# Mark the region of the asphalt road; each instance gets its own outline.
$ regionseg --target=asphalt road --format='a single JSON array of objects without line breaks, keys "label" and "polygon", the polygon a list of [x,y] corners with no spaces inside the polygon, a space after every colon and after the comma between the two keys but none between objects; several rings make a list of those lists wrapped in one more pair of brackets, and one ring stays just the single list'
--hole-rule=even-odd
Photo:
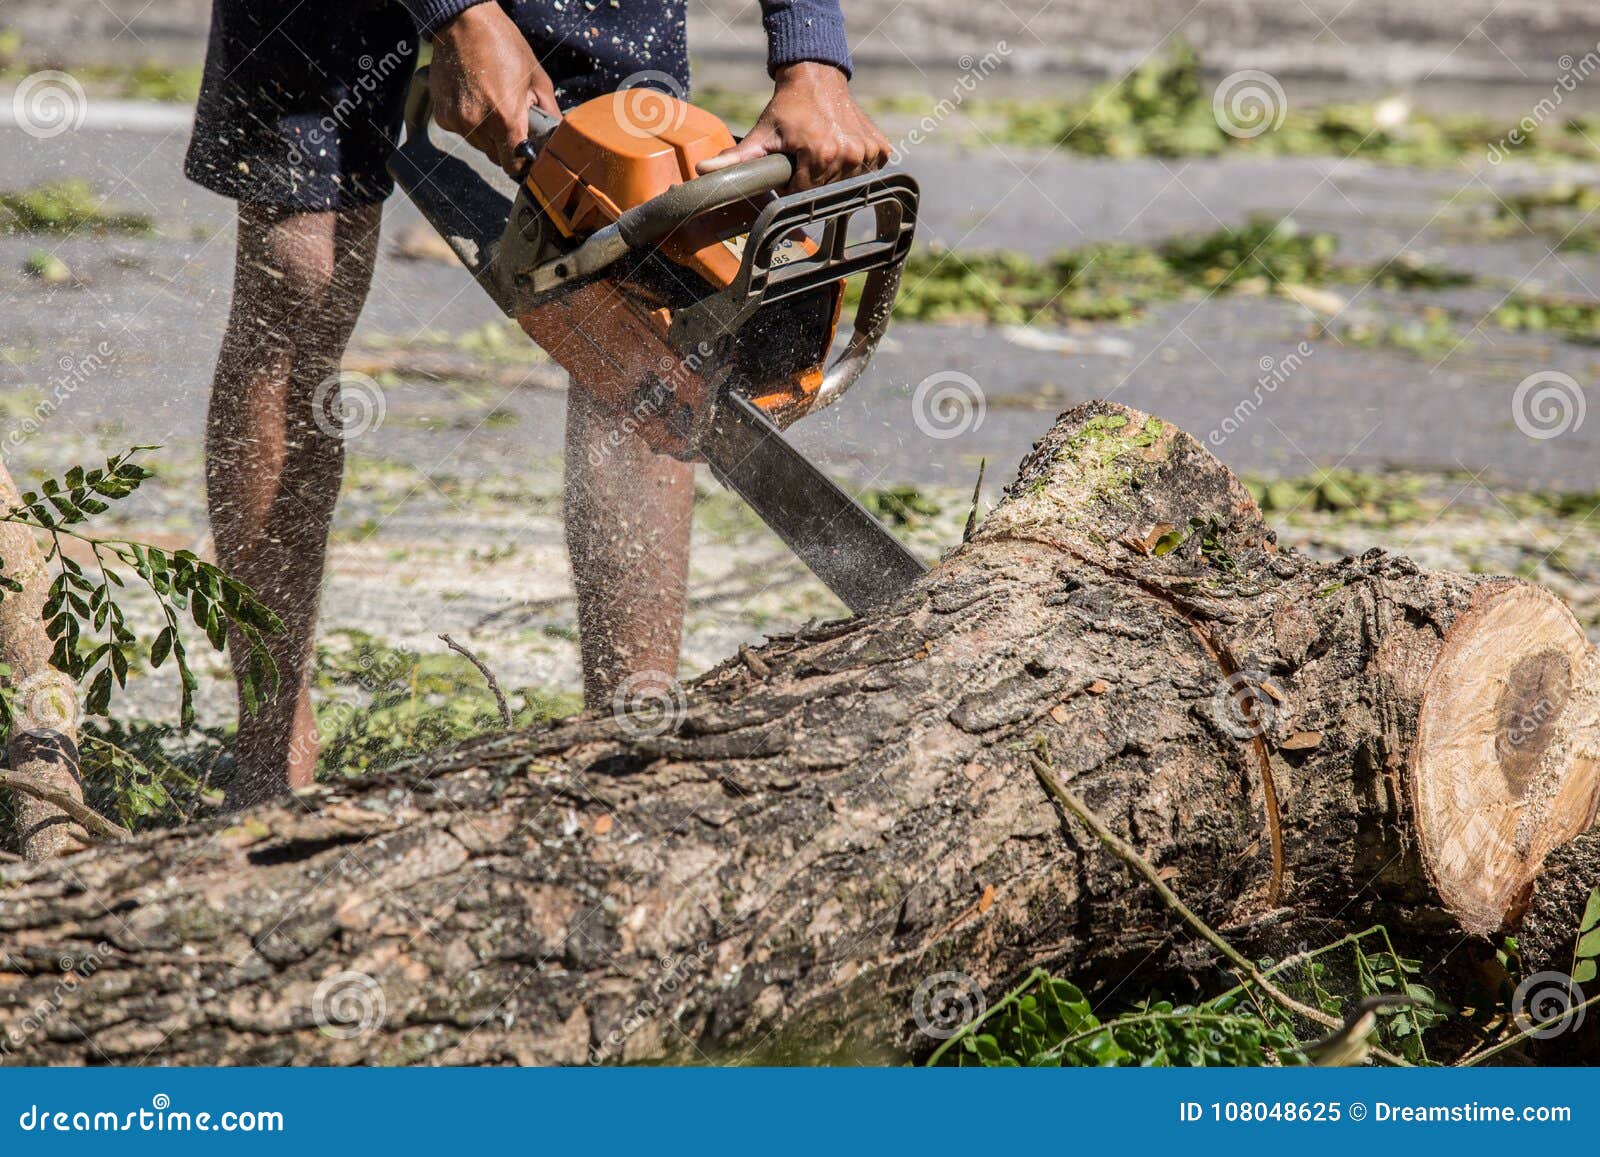
[{"label": "asphalt road", "polygon": [[[899,324],[863,383],[834,409],[803,422],[794,437],[852,483],[969,483],[979,457],[989,458],[996,487],[1059,410],[1085,398],[1110,397],[1154,412],[1201,436],[1235,469],[1295,475],[1318,467],[1464,469],[1528,487],[1574,490],[1600,487],[1598,415],[1553,438],[1530,438],[1513,421],[1513,394],[1530,374],[1558,370],[1587,387],[1596,367],[1591,349],[1479,328],[1445,360],[1307,337],[1316,330],[1310,311],[1282,299],[1229,296],[1174,303],[1131,325],[1072,332]],[[215,348],[228,305],[233,240],[231,205],[184,182],[179,169],[188,130],[132,110],[111,109],[72,133],[42,142],[0,127],[0,170],[11,188],[74,175],[157,220],[154,239],[0,237],[0,299],[4,304],[0,389],[28,387],[54,397],[47,430],[22,453],[26,466],[67,460],[65,447],[152,442],[197,449]],[[1471,232],[1498,189],[1547,183],[1552,176],[1529,169],[1416,171],[1331,158],[1101,161],[997,149],[956,153],[928,145],[908,158],[924,189],[922,240],[967,249],[1006,247],[1039,254],[1093,240],[1148,240],[1243,222],[1251,213],[1291,213],[1303,226],[1334,231],[1352,258],[1379,259],[1405,250],[1533,289],[1594,296],[1600,265],[1595,255],[1551,251],[1552,240],[1529,235],[1489,243]],[[541,370],[542,388],[506,389],[502,409],[519,419],[470,429],[386,425],[368,434],[370,451],[461,474],[559,454],[561,396]],[[473,331],[495,314],[457,267],[397,259],[386,249],[357,339]],[[1384,321],[1445,303],[1475,321],[1505,292],[1476,290],[1434,295],[1357,292],[1341,317]],[[24,259],[41,248],[60,255],[83,284],[52,287],[22,273]],[[939,416],[915,401],[948,386],[983,401]],[[1304,339],[1312,350],[1285,381],[1260,384]],[[391,237],[419,219],[399,198],[385,214]]]}]

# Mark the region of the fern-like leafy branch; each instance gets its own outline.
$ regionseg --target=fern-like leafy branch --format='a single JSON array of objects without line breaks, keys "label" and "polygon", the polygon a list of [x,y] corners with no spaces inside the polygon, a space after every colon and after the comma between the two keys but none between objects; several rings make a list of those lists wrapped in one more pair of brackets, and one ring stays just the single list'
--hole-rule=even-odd
[{"label": "fern-like leafy branch", "polygon": [[[241,690],[248,709],[277,690],[278,672],[263,640],[283,630],[282,622],[244,584],[186,550],[168,551],[130,539],[93,536],[77,528],[135,492],[154,472],[133,459],[154,446],[139,446],[107,459],[104,468],[75,468],[21,495],[21,504],[0,515],[0,521],[29,527],[45,533],[51,542],[44,561],[56,569],[42,611],[47,636],[54,642],[49,665],[87,688],[83,708],[91,715],[108,715],[115,689],[125,688],[130,668],[143,649],[153,670],[172,660],[178,669],[181,690],[180,715],[185,729],[194,722],[193,693],[199,684],[190,666],[182,622],[185,614],[217,652],[225,650],[230,625],[250,650]],[[116,593],[127,585],[122,571],[131,570],[155,596],[165,624],[146,645],[129,625]],[[22,580],[6,573],[5,560],[0,558],[0,599],[23,592]],[[0,742],[9,734],[12,712],[7,696],[0,695]],[[68,538],[86,547],[90,565],[82,565],[62,548]]]}]

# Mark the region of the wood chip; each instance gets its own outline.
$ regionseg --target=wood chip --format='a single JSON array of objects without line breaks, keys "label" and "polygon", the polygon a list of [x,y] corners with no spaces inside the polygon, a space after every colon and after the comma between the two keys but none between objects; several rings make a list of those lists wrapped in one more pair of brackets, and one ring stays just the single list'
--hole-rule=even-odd
[{"label": "wood chip", "polygon": [[1286,696],[1274,683],[1269,680],[1263,680],[1257,685],[1277,703],[1281,704],[1286,701]]},{"label": "wood chip", "polygon": [[997,895],[997,889],[992,885],[986,885],[978,902],[978,911],[980,915],[985,912],[992,906]]},{"label": "wood chip", "polygon": [[740,644],[739,655],[753,675],[760,679],[765,679],[771,676],[771,667],[746,644]]},{"label": "wood chip", "polygon": [[593,831],[596,836],[602,836],[608,833],[613,827],[613,818],[608,814],[604,814],[596,819],[593,826]]},{"label": "wood chip", "polygon": [[1086,693],[1094,696],[1102,695],[1109,691],[1111,685],[1104,680],[1100,679],[1096,679],[1084,688]]},{"label": "wood chip", "polygon": [[1320,746],[1323,736],[1320,731],[1299,731],[1291,735],[1278,745],[1280,750],[1308,750]]},{"label": "wood chip", "polygon": [[1058,704],[1050,709],[1050,716],[1056,723],[1064,725],[1070,720],[1071,715],[1065,704]]},{"label": "wood chip", "polygon": [[1298,283],[1282,283],[1277,286],[1278,294],[1317,315],[1336,316],[1348,306],[1348,300],[1339,294]]},{"label": "wood chip", "polygon": [[424,224],[412,226],[401,231],[392,249],[393,257],[408,261],[424,261],[448,264],[459,264],[459,259],[441,235],[431,227]]},{"label": "wood chip", "polygon": [[1159,522],[1154,524],[1141,534],[1127,533],[1119,539],[1122,544],[1142,555],[1150,555],[1158,541],[1175,528],[1169,523]]}]

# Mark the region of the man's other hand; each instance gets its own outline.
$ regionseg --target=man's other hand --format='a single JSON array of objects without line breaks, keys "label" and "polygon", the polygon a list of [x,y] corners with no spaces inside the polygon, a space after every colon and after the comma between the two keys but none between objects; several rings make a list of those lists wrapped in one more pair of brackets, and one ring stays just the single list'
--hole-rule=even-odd
[{"label": "man's other hand", "polygon": [[529,162],[513,150],[529,136],[527,110],[535,105],[554,115],[560,115],[551,79],[539,64],[523,34],[496,2],[485,2],[469,7],[433,33],[434,52],[429,75],[435,121],[444,129],[461,135],[514,178],[521,178]]},{"label": "man's other hand", "polygon": [[845,74],[829,64],[802,62],[781,67],[775,74],[775,93],[749,134],[736,146],[700,163],[699,172],[706,173],[774,153],[787,153],[795,158],[795,176],[790,190],[810,188],[884,167],[889,158],[890,144],[852,98]]}]

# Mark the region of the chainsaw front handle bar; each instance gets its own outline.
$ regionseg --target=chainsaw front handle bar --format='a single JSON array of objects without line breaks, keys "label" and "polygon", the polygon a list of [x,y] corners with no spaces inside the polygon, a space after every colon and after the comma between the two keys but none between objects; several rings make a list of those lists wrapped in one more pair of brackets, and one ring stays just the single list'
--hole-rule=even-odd
[{"label": "chainsaw front handle bar", "polygon": [[791,158],[782,154],[772,154],[683,182],[624,212],[616,221],[600,229],[567,254],[527,272],[528,291],[541,295],[566,284],[594,276],[633,252],[656,245],[689,220],[705,212],[780,190],[792,180],[794,170]]}]

